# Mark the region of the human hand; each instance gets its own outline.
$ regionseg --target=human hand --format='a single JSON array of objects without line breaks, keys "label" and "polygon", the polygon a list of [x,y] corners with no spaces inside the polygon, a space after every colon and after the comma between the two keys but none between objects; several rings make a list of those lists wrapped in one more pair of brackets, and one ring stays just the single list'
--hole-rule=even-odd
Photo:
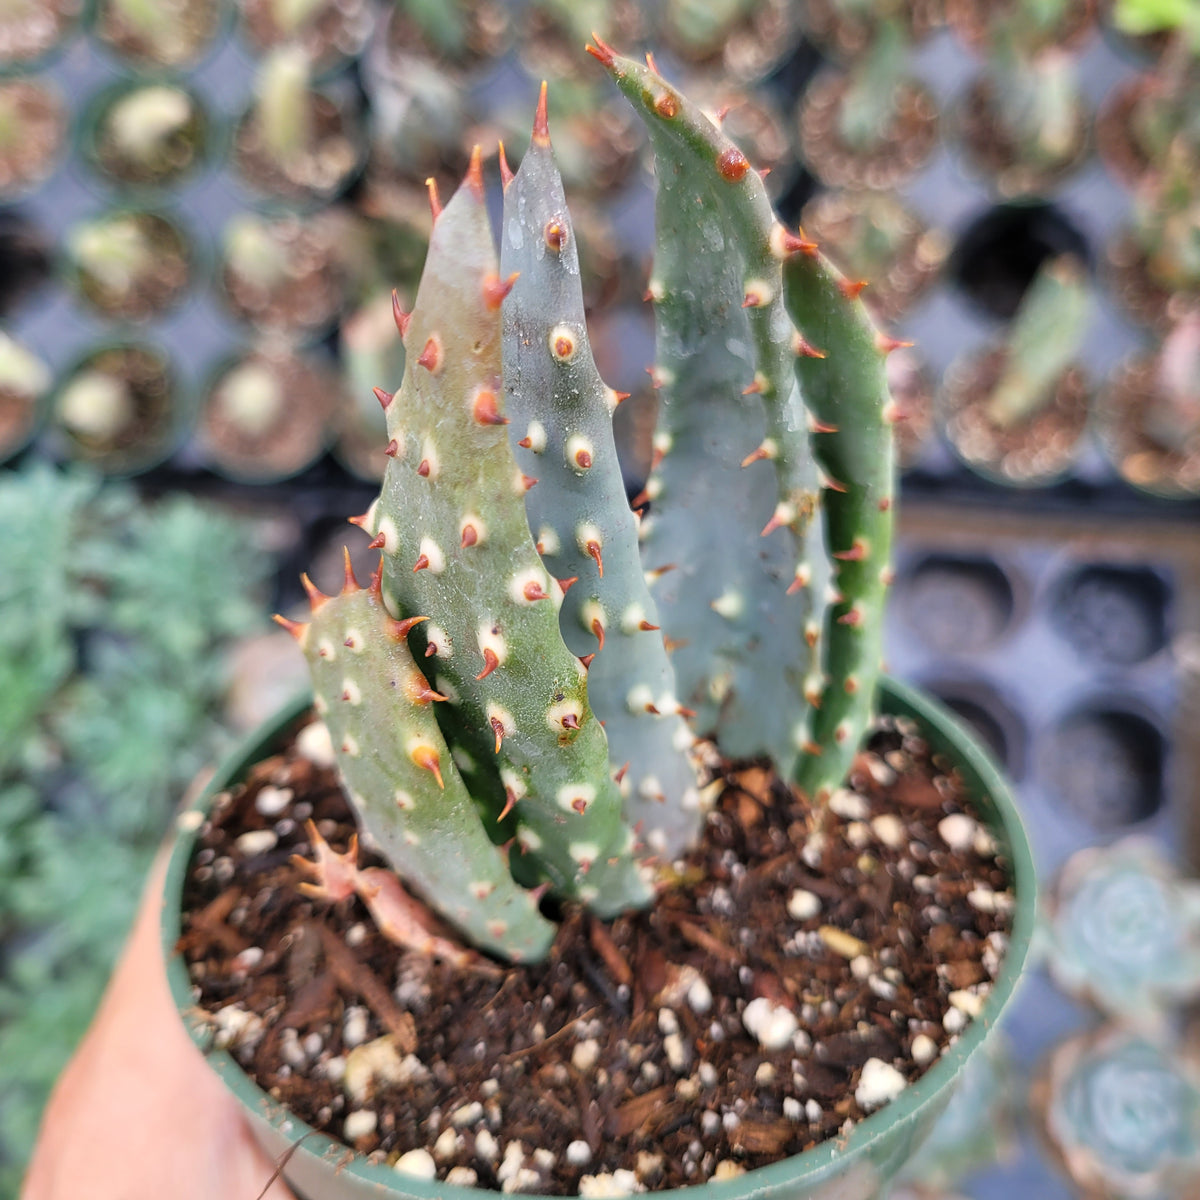
[{"label": "human hand", "polygon": [[166,858],[161,854],[148,882],[131,935],[89,1031],[57,1083],[47,1108],[21,1195],[26,1200],[163,1200],[295,1200],[291,1192],[278,1180],[264,1191],[275,1167],[255,1143],[238,1106],[187,1036],[167,988],[159,937],[159,919]]}]

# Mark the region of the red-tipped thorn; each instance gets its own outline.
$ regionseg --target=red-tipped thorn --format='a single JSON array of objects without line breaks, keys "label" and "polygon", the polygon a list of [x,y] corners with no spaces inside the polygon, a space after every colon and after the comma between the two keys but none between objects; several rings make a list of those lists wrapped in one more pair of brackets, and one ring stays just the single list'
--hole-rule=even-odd
[{"label": "red-tipped thorn", "polygon": [[386,410],[392,402],[394,394],[386,391],[380,387],[376,386],[372,390],[382,409]]},{"label": "red-tipped thorn", "polygon": [[590,670],[590,667],[596,655],[594,652],[580,657],[579,658],[580,663],[584,666],[585,670]]},{"label": "red-tipped thorn", "polygon": [[385,535],[381,532],[370,542],[368,544],[368,549],[383,549],[386,544],[386,540]]},{"label": "red-tipped thorn", "polygon": [[436,180],[432,177],[428,177],[425,182],[428,192],[429,202],[432,215],[434,222],[438,219],[442,211]]},{"label": "red-tipped thorn", "polygon": [[484,669],[476,676],[476,680],[481,680],[491,674],[499,665],[499,659],[495,652],[489,648],[483,650],[483,656],[485,664]]},{"label": "red-tipped thorn", "polygon": [[530,581],[524,585],[522,592],[525,599],[531,602],[542,600],[549,599],[550,595],[542,588],[541,584],[535,581]]},{"label": "red-tipped thorn", "polygon": [[301,574],[300,580],[309,600],[311,610],[315,613],[330,599],[315,586],[307,574]]},{"label": "red-tipped thorn", "polygon": [[765,460],[771,457],[770,451],[762,446],[760,446],[744,458],[740,464],[743,469],[756,462]]},{"label": "red-tipped thorn", "polygon": [[520,273],[515,271],[504,280],[495,275],[488,275],[483,284],[483,295],[486,306],[493,311],[498,310],[505,298],[510,293]]},{"label": "red-tipped thorn", "polygon": [[[358,592],[362,590],[355,575],[348,546],[343,546],[344,566],[343,594]],[[373,542],[369,548],[374,548]]]},{"label": "red-tipped thorn", "polygon": [[499,412],[496,394],[489,388],[484,388],[477,393],[473,406],[473,417],[476,423],[485,426],[507,425],[510,420]]},{"label": "red-tipped thorn", "polygon": [[522,474],[521,479],[523,490],[527,492],[531,489],[538,483],[538,479]]},{"label": "red-tipped thorn", "polygon": [[532,441],[527,435],[526,437],[518,441],[518,445],[529,450],[532,446]]},{"label": "red-tipped thorn", "polygon": [[868,281],[864,280],[854,281],[842,278],[838,280],[838,289],[845,298],[849,300],[855,300],[868,285]]},{"label": "red-tipped thorn", "polygon": [[482,154],[480,145],[476,144],[472,148],[468,167],[463,182],[468,186],[478,199],[482,200],[484,196],[484,184],[482,172]]},{"label": "red-tipped thorn", "polygon": [[827,356],[824,351],[816,347],[800,334],[795,333],[792,346],[793,351],[797,357],[805,357],[823,359]]},{"label": "red-tipped thorn", "polygon": [[737,146],[730,146],[717,157],[716,164],[719,174],[727,181],[732,183],[740,181],[750,168],[749,161]]},{"label": "red-tipped thorn", "polygon": [[468,523],[463,526],[461,537],[461,548],[468,548],[476,544],[478,540],[478,533],[474,526]]},{"label": "red-tipped thorn", "polygon": [[644,711],[651,715],[661,715],[661,710],[651,702],[647,702],[644,707]]},{"label": "red-tipped thorn", "polygon": [[565,596],[571,587],[577,582],[579,577],[561,578],[556,580],[560,589],[562,594]]},{"label": "red-tipped thorn", "polygon": [[543,80],[540,87],[531,136],[533,143],[542,146],[550,146],[547,112],[547,99],[548,87],[547,82]]},{"label": "red-tipped thorn", "polygon": [[599,618],[595,618],[591,625],[591,630],[598,641],[598,652],[604,650],[605,638],[605,632],[604,627]]},{"label": "red-tipped thorn", "polygon": [[602,578],[604,573],[603,562],[600,544],[593,540],[587,543],[585,548],[586,552],[593,560],[597,565],[599,577]]},{"label": "red-tipped thorn", "polygon": [[406,337],[411,321],[411,313],[404,311],[400,302],[397,290],[393,289],[392,294],[392,313],[396,327],[402,339]]},{"label": "red-tipped thorn", "polygon": [[862,541],[855,541],[851,548],[844,551],[831,553],[833,558],[844,562],[855,562],[862,561],[867,555],[867,547]]},{"label": "red-tipped thorn", "polygon": [[650,503],[650,497],[647,490],[644,489],[630,500],[630,507],[635,511],[644,507]]},{"label": "red-tipped thorn", "polygon": [[805,237],[801,229],[796,235],[785,229],[781,239],[783,248],[786,254],[801,253],[815,255],[818,250],[818,244]]},{"label": "red-tipped thorn", "polygon": [[690,719],[696,716],[696,711],[681,705],[677,705],[676,709],[676,713],[686,719]]},{"label": "red-tipped thorn", "polygon": [[273,614],[272,619],[282,627],[298,641],[302,641],[309,627],[308,623],[292,620],[280,614]]},{"label": "red-tipped thorn", "polygon": [[440,769],[440,758],[436,750],[432,747],[424,745],[419,745],[411,751],[410,756],[413,762],[420,768],[428,771],[434,775],[439,787],[443,790],[445,786]]},{"label": "red-tipped thorn", "polygon": [[398,456],[399,452],[399,445],[397,439],[390,439],[384,451],[386,456],[394,458]]},{"label": "red-tipped thorn", "polygon": [[347,518],[349,523],[363,529],[366,529],[366,524],[369,514],[369,509],[368,512]]},{"label": "red-tipped thorn", "polygon": [[650,623],[648,620],[642,619],[639,623],[638,628],[642,631],[659,631],[661,627]]},{"label": "red-tipped thorn", "polygon": [[781,514],[777,509],[771,517],[760,533],[760,537],[764,537],[768,536],[776,530],[790,523],[787,513]]},{"label": "red-tipped thorn", "polygon": [[516,793],[510,788],[506,788],[506,803],[497,818],[497,822],[501,821],[510,813],[517,803],[517,798]]},{"label": "red-tipped thorn", "polygon": [[[758,394],[762,392],[763,388],[761,381],[756,378],[753,382],[742,390],[741,394],[744,396]],[[743,303],[743,307],[747,306]]]},{"label": "red-tipped thorn", "polygon": [[390,634],[395,640],[406,640],[414,626],[430,619],[422,615],[391,621]]},{"label": "red-tipped thorn", "polygon": [[613,391],[612,396],[614,403],[618,405],[629,399],[632,393],[617,391]]},{"label": "red-tipped thorn", "polygon": [[913,342],[894,338],[878,330],[875,337],[876,348],[885,356],[899,349],[913,347]]},{"label": "red-tipped thorn", "polygon": [[847,485],[829,476],[825,476],[823,480],[823,484],[826,489],[842,494],[847,492]]},{"label": "red-tipped thorn", "polygon": [[860,610],[852,607],[849,611],[837,618],[837,623],[851,627],[856,627],[862,624],[863,618],[862,614]]},{"label": "red-tipped thorn", "polygon": [[839,427],[831,424],[821,422],[810,416],[809,423],[809,431],[815,434],[834,434],[839,432]]},{"label": "red-tipped thorn", "polygon": [[579,730],[581,726],[579,719],[577,715],[569,712],[562,717],[561,724],[564,729],[575,731]]},{"label": "red-tipped thorn", "polygon": [[498,155],[499,167],[502,185],[502,188],[505,192],[515,176],[509,165],[506,156],[504,144],[501,140],[498,144]]},{"label": "red-tipped thorn", "polygon": [[380,598],[382,594],[383,559],[382,555],[377,561],[368,585],[368,590]]},{"label": "red-tipped thorn", "polygon": [[[499,753],[501,749],[505,731],[503,722],[498,717],[491,717],[489,723],[494,735],[494,747],[495,753]],[[507,806],[505,811],[507,813]]]},{"label": "red-tipped thorn", "polygon": [[586,45],[584,49],[607,68],[612,68],[616,54],[612,47],[605,43],[594,31],[592,35],[593,42]]},{"label": "red-tipped thorn", "polygon": [[722,125],[732,107],[729,103],[719,107],[713,115],[714,123],[719,126]]},{"label": "red-tipped thorn", "polygon": [[428,459],[422,459],[415,472],[422,477],[429,477],[431,470],[431,466]]},{"label": "red-tipped thorn", "polygon": [[766,179],[772,172],[773,168],[769,166],[766,167],[758,168],[757,173],[761,179]]},{"label": "red-tipped thorn", "polygon": [[414,573],[428,568],[430,564],[430,561],[427,555],[421,554],[416,561],[415,565],[412,569]]},{"label": "red-tipped thorn", "polygon": [[665,651],[669,654],[675,650],[684,647],[689,644],[689,639],[677,639],[666,636],[664,636],[663,642]]}]

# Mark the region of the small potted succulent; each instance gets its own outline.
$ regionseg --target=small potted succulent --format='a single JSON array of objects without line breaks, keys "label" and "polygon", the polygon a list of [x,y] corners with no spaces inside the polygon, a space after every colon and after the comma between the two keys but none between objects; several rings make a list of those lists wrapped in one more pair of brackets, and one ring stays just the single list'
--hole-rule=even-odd
[{"label": "small potted succulent", "polygon": [[35,431],[45,397],[51,388],[52,372],[44,362],[7,333],[0,332],[0,463],[11,457],[23,448]]},{"label": "small potted succulent", "polygon": [[293,42],[300,44],[308,54],[315,75],[322,76],[343,66],[360,52],[372,30],[373,14],[367,0],[239,0],[240,31],[247,44],[257,53],[265,53],[280,45]]},{"label": "small potted succulent", "polygon": [[780,224],[746,155],[653,68],[621,57],[598,39],[590,48],[646,123],[659,167],[655,257],[648,288],[659,330],[652,380],[661,396],[653,464],[643,495],[627,501],[610,429],[621,396],[600,379],[588,344],[574,231],[551,148],[543,90],[529,148],[515,177],[501,156],[504,203],[499,257],[491,237],[480,151],[445,208],[433,189],[434,232],[412,310],[392,312],[406,349],[402,382],[375,392],[385,414],[387,468],[378,499],[357,519],[380,558],[367,587],[348,569],[339,596],[309,590],[309,619],[279,618],[308,658],[315,694],[279,717],[187,813],[169,874],[163,930],[172,989],[193,1035],[237,1095],[290,1184],[306,1197],[472,1197],[475,1189],[603,1196],[710,1182],[717,1195],[877,1197],[948,1099],[955,1076],[997,1018],[1020,972],[1032,921],[1033,865],[1010,798],[985,758],[936,706],[880,676],[882,606],[890,579],[893,467],[885,359],[896,343],[874,329],[858,296],[864,285],[830,269],[812,242]]},{"label": "small potted succulent", "polygon": [[344,90],[315,90],[312,81],[312,66],[308,50],[302,44],[290,43],[276,47],[261,60],[256,79],[254,100],[241,119],[234,135],[233,162],[240,176],[259,194],[282,205],[303,208],[326,202],[340,193],[362,166],[365,143],[352,97]]},{"label": "small potted succulent", "polygon": [[0,200],[11,200],[43,182],[55,169],[65,142],[68,116],[63,100],[47,82],[29,78],[20,78],[0,83]]},{"label": "small potted succulent", "polygon": [[828,72],[818,77],[802,99],[799,115],[801,143],[809,167],[829,185],[889,189],[909,180],[926,162],[936,147],[939,115],[935,99],[926,87],[910,75],[910,35],[898,17],[882,22],[868,50],[843,72]]},{"label": "small potted succulent", "polygon": [[947,437],[961,458],[975,470],[1002,483],[1031,486],[1044,485],[1068,471],[1077,454],[1088,421],[1090,384],[1080,362],[1082,345],[1090,323],[1092,307],[1090,286],[1083,265],[1070,255],[1047,259],[1035,277],[1003,339],[952,364],[945,377],[939,401],[941,421]]},{"label": "small potted succulent", "polygon": [[144,210],[114,211],[79,222],[66,233],[65,252],[72,283],[85,302],[106,317],[115,320],[144,320],[155,317],[177,305],[190,287],[195,266],[192,248],[182,226],[161,214]]},{"label": "small potted succulent", "polygon": [[6,0],[0,7],[0,69],[29,68],[39,64],[70,37],[78,23],[83,0]]},{"label": "small potted succulent", "polygon": [[138,191],[170,188],[201,167],[210,151],[213,133],[209,116],[198,96],[184,86],[168,81],[124,81],[111,86],[92,99],[84,119],[82,150],[94,169],[117,189]]}]

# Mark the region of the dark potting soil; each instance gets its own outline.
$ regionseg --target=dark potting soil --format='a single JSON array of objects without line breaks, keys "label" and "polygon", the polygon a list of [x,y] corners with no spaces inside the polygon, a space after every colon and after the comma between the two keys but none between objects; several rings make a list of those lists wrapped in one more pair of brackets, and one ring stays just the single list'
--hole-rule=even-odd
[{"label": "dark potting soil", "polygon": [[50,173],[63,145],[68,117],[57,94],[45,85],[30,79],[16,79],[0,85],[0,104],[12,111],[11,122],[20,132],[20,136],[6,138],[0,153],[0,199],[38,183]]},{"label": "dark potting soil", "polygon": [[1140,244],[1132,231],[1117,233],[1107,247],[1105,268],[1110,290],[1123,310],[1132,321],[1147,328],[1165,330],[1175,307],[1178,317],[1193,301],[1182,289],[1175,291],[1165,282],[1156,277],[1156,265]]},{"label": "dark potting soil", "polygon": [[963,460],[1015,483],[1047,482],[1067,470],[1075,458],[1087,425],[1089,385],[1083,370],[1070,366],[1054,385],[1054,391],[1041,410],[1028,419],[1011,427],[1002,427],[992,420],[988,410],[993,392],[1003,372],[1007,350],[1000,345],[952,365],[946,376],[940,401],[946,435]]},{"label": "dark potting soil", "polygon": [[185,887],[181,950],[216,1037],[263,1088],[307,1122],[380,1161],[453,1182],[551,1194],[666,1188],[739,1174],[838,1136],[920,1076],[979,1010],[1005,955],[1013,900],[1008,866],[972,809],[958,777],[905,719],[885,718],[817,829],[811,808],[761,766],[721,766],[705,834],[653,909],[604,923],[569,906],[547,963],[465,969],[399,950],[381,937],[355,898],[334,907],[304,897],[293,855],[308,855],[307,819],[341,852],[354,830],[323,725],[309,725],[281,752],[252,767],[245,782],[218,797],[200,831]]},{"label": "dark potting soil", "polygon": [[914,175],[930,157],[937,143],[938,113],[935,100],[923,86],[914,81],[905,81],[897,87],[893,102],[893,115],[886,129],[881,129],[877,143],[865,151],[846,145],[839,130],[839,114],[847,83],[846,77],[828,76],[813,84],[801,108],[800,133],[805,159],[816,166],[822,179],[830,186],[866,187],[876,190],[885,190],[900,186]]},{"label": "dark potting soil", "polygon": [[959,118],[959,132],[964,154],[973,169],[993,181],[996,190],[1006,197],[1047,194],[1081,162],[1087,149],[1088,115],[1082,103],[1075,110],[1070,147],[1058,157],[1035,162],[1033,154],[1002,121],[993,88],[989,81],[981,78],[971,84],[964,97]]},{"label": "dark potting soil", "polygon": [[913,0],[903,5],[895,15],[872,12],[869,8],[860,10],[848,7],[833,0],[808,0],[805,17],[806,33],[810,38],[837,58],[843,61],[856,58],[871,45],[878,29],[884,19],[895,19],[912,41],[921,41],[941,25],[943,17],[939,0]]},{"label": "dark potting soil", "polygon": [[234,136],[233,158],[238,172],[254,189],[271,197],[293,201],[330,197],[336,194],[354,173],[359,164],[360,148],[356,140],[360,136],[352,116],[343,111],[327,96],[315,92],[310,96],[312,117],[310,144],[306,151],[287,163],[279,163],[263,144],[253,113],[248,114],[240,123]]},{"label": "dark potting soil", "polygon": [[137,213],[134,218],[151,251],[147,269],[138,273],[126,288],[114,286],[81,268],[78,273],[78,288],[87,301],[107,317],[114,319],[142,320],[161,315],[180,299],[189,285],[191,270],[190,251],[184,234],[166,219],[154,213]]}]

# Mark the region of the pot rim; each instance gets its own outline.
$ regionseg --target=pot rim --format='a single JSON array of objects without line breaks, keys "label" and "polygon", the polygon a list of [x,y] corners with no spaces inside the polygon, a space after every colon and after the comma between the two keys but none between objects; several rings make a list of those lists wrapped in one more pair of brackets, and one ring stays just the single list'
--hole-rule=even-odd
[{"label": "pot rim", "polygon": [[[727,1200],[754,1195],[800,1181],[813,1185],[861,1161],[867,1163],[873,1149],[897,1127],[913,1122],[951,1085],[991,1031],[1008,1004],[1023,971],[1034,927],[1037,903],[1036,872],[1031,848],[1012,795],[1000,772],[962,723],[938,702],[914,688],[885,675],[880,686],[880,712],[917,719],[935,749],[952,755],[974,800],[991,829],[1000,836],[1012,870],[1016,902],[1005,960],[981,1011],[928,1070],[890,1102],[858,1123],[846,1137],[831,1137],[807,1151],[729,1179],[654,1192],[678,1200]],[[310,695],[297,696],[270,720],[250,734],[220,767],[202,794],[181,814],[165,880],[161,935],[170,992],[191,1039],[248,1112],[268,1122],[298,1155],[323,1160],[329,1168],[385,1195],[430,1200],[474,1200],[499,1193],[396,1172],[390,1165],[371,1163],[341,1142],[315,1130],[254,1084],[228,1051],[214,1049],[211,1024],[194,1005],[190,977],[176,946],[181,934],[180,899],[195,839],[214,796],[265,754],[267,746],[311,707]],[[519,1200],[546,1200],[526,1193],[512,1193]]]}]

